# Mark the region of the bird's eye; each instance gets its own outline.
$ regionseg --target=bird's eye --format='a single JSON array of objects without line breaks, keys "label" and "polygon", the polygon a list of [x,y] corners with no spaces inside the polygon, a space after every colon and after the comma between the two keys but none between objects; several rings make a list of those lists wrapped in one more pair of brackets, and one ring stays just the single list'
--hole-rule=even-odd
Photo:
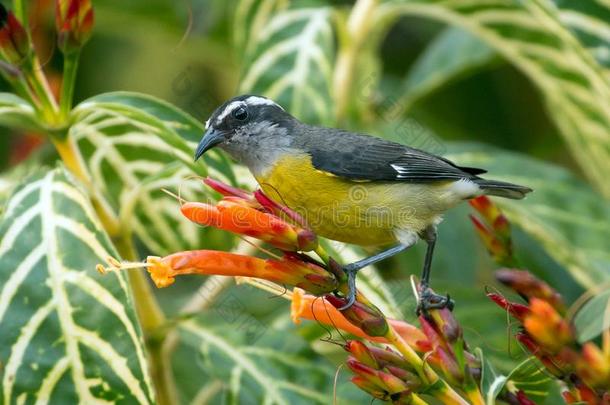
[{"label": "bird's eye", "polygon": [[233,117],[240,121],[243,121],[247,119],[248,117],[248,113],[245,107],[239,107],[233,111]]}]

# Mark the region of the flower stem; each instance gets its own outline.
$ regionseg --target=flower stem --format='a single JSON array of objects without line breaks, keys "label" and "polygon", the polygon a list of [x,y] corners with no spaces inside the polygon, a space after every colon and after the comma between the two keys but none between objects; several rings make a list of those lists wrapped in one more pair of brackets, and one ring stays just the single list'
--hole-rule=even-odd
[{"label": "flower stem", "polygon": [[60,118],[61,122],[66,122],[72,106],[78,64],[80,52],[72,52],[65,55],[63,70],[63,77],[60,100]]},{"label": "flower stem", "polygon": [[[136,312],[141,325],[149,358],[149,369],[156,393],[156,403],[162,405],[172,405],[177,403],[178,394],[172,372],[171,360],[163,349],[166,334],[165,330],[166,318],[154,295],[150,284],[144,272],[138,271],[128,272],[130,284],[135,304]],[[131,261],[137,261],[138,257],[130,235],[125,235],[114,242],[122,258]]]},{"label": "flower stem", "polygon": [[26,59],[23,66],[26,79],[40,103],[43,117],[47,123],[53,126],[57,124],[57,120],[58,106],[56,102],[40,64],[35,55],[33,55]]},{"label": "flower stem", "polygon": [[428,385],[433,386],[433,389],[427,393],[439,399],[445,404],[453,404],[466,405],[469,403],[455,391],[433,370],[422,360],[414,349],[410,347],[408,343],[396,332],[391,324],[389,324],[389,329],[388,333],[385,337],[401,354],[409,364],[413,367],[420,378]]}]

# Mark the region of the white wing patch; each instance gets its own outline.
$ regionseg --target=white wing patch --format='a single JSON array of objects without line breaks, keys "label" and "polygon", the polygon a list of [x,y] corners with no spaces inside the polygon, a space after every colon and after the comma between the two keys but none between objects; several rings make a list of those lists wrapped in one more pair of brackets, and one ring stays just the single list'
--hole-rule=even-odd
[{"label": "white wing patch", "polygon": [[394,164],[389,165],[398,173],[397,177],[398,179],[402,178],[406,178],[409,171],[406,167],[400,165]]},{"label": "white wing patch", "polygon": [[210,119],[208,119],[205,123],[205,128],[206,130],[209,129],[210,123]]}]

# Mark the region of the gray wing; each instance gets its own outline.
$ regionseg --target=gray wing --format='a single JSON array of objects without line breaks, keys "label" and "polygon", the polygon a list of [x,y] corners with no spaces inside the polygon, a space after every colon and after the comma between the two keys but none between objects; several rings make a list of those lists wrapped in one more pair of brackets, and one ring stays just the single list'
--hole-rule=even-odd
[{"label": "gray wing", "polygon": [[430,154],[420,150],[371,136],[351,133],[346,131],[323,129],[331,132],[322,137],[316,136],[316,142],[310,143],[306,149],[312,158],[312,163],[315,168],[345,178],[355,180],[386,181],[400,181],[418,183],[452,180],[457,180],[465,178],[473,179],[479,174],[486,173],[482,169],[457,166],[449,160]]}]

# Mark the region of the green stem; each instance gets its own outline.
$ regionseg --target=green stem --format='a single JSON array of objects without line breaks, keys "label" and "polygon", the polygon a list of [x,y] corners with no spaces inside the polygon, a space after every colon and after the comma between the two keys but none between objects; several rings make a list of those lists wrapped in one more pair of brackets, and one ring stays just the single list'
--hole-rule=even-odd
[{"label": "green stem", "polygon": [[13,11],[18,20],[19,20],[24,27],[27,27],[27,23],[28,23],[24,5],[23,4],[22,0],[13,0]]},{"label": "green stem", "polygon": [[39,63],[37,58],[33,55],[27,59],[23,66],[25,77],[41,105],[42,113],[43,117],[47,123],[53,125],[57,124],[57,120],[58,106],[51,91],[45,76]]},{"label": "green stem", "polygon": [[[141,271],[129,271],[128,275],[137,313],[142,328],[149,359],[149,369],[156,393],[156,403],[160,405],[172,405],[177,403],[177,391],[172,373],[171,358],[165,355],[163,348],[166,335],[165,327],[166,318],[157,301],[145,273]],[[137,261],[138,257],[130,235],[125,235],[114,242],[123,260]]]},{"label": "green stem", "polygon": [[64,60],[63,73],[63,77],[60,100],[60,118],[61,122],[65,122],[67,119],[72,107],[73,98],[76,78],[78,67],[80,52],[74,52],[66,55]]}]

